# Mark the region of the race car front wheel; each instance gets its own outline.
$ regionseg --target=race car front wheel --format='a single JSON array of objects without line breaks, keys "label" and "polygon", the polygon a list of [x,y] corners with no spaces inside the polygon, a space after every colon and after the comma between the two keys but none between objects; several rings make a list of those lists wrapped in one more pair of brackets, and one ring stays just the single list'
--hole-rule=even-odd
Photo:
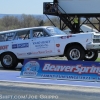
[{"label": "race car front wheel", "polygon": [[67,51],[66,50],[66,55],[64,56],[66,56],[68,60],[75,60],[73,61],[80,60],[84,60],[85,52],[85,51],[82,47],[78,45],[74,45],[74,46],[69,47]]},{"label": "race car front wheel", "polygon": [[11,52],[7,52],[2,54],[1,55],[1,62],[2,66],[6,69],[14,69],[18,64],[18,60],[16,56],[12,53]]}]

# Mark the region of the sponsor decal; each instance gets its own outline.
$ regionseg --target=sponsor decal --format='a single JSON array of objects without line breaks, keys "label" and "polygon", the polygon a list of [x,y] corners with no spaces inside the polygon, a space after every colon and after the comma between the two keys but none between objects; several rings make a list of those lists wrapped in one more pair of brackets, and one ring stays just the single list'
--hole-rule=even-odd
[{"label": "sponsor decal", "polygon": [[33,53],[31,52],[26,53],[29,55],[30,55]]},{"label": "sponsor decal", "polygon": [[69,35],[65,36],[62,36],[59,38],[64,39],[72,37],[76,37],[73,35]]},{"label": "sponsor decal", "polygon": [[31,61],[27,62],[24,66],[23,75],[26,75],[31,76],[32,74],[32,77],[36,76],[40,67],[39,63],[36,61]]},{"label": "sponsor decal", "polygon": [[42,74],[41,77],[52,78],[67,79],[73,79],[77,80],[75,79],[86,80],[90,80],[92,78],[89,76],[80,76],[70,75],[66,75],[54,74]]},{"label": "sponsor decal", "polygon": [[60,47],[60,44],[56,44],[56,47]]},{"label": "sponsor decal", "polygon": [[61,36],[60,38],[62,39],[66,39],[68,37],[66,36]]},{"label": "sponsor decal", "polygon": [[52,50],[44,50],[46,51],[42,51],[32,52],[32,54],[47,54],[52,53]]},{"label": "sponsor decal", "polygon": [[68,35],[67,38],[74,37],[76,36],[73,35]]},{"label": "sponsor decal", "polygon": [[43,68],[43,71],[47,71],[58,72],[72,72],[80,74],[86,73],[85,74],[87,73],[90,74],[96,74],[100,75],[100,67],[97,67],[92,65],[91,67],[87,66],[78,65],[74,66],[60,65],[55,65],[51,64],[47,63],[49,64],[45,64]]},{"label": "sponsor decal", "polygon": [[12,45],[12,49],[22,48],[26,48],[29,47],[29,43],[22,43],[18,44],[14,44]]},{"label": "sponsor decal", "polygon": [[8,49],[8,45],[3,45],[5,46],[0,46],[0,50],[7,50]]},{"label": "sponsor decal", "polygon": [[26,53],[17,53],[18,56],[22,56],[27,54]]},{"label": "sponsor decal", "polygon": [[58,52],[60,52],[60,49],[58,49]]},{"label": "sponsor decal", "polygon": [[47,48],[48,46],[49,43],[50,45],[50,40],[46,40],[48,41],[43,41],[33,42],[33,45],[38,49],[43,48]]},{"label": "sponsor decal", "polygon": [[89,39],[87,39],[86,41],[87,43]]},{"label": "sponsor decal", "polygon": [[17,48],[17,44],[13,44],[12,46],[12,50],[13,49]]},{"label": "sponsor decal", "polygon": [[43,51],[39,51],[33,52],[28,52],[27,55],[31,55],[38,54],[45,54],[52,53],[52,50],[47,50]]},{"label": "sponsor decal", "polygon": [[72,35],[68,35],[67,38],[73,37],[72,36]]}]

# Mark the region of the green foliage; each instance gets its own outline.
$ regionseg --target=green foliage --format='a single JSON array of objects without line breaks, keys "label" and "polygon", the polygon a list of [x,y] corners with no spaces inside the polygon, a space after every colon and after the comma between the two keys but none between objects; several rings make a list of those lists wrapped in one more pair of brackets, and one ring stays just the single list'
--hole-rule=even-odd
[{"label": "green foliage", "polygon": [[100,62],[100,58],[97,58],[96,61],[99,62]]},{"label": "green foliage", "polygon": [[[25,28],[30,27],[45,26],[45,25],[48,26],[53,26],[53,24],[47,19],[48,20],[43,20],[43,17],[41,16],[34,17],[33,15],[27,15],[23,14],[19,17],[9,15],[5,16],[4,17],[0,19],[0,31],[2,31],[14,29]],[[51,20],[57,25],[55,26],[59,26],[59,22],[58,19],[55,18]]]},{"label": "green foliage", "polygon": [[[5,16],[4,17],[0,19],[0,31],[3,31],[12,29],[16,29],[30,27],[45,26],[54,26],[54,25],[59,28],[60,26],[60,19],[58,17],[54,17],[50,18],[50,21],[49,19],[45,20],[43,19],[46,19],[42,17],[44,16],[40,16],[34,17],[33,15],[29,15],[23,14],[19,17],[9,15]],[[91,19],[91,22],[98,23],[98,20],[94,19]],[[98,24],[96,25],[95,25],[97,29],[100,29],[100,25]],[[89,26],[94,27],[89,24],[86,24]],[[85,22],[83,21],[85,20],[82,21],[81,19],[81,23]],[[61,23],[63,24],[62,20]],[[65,29],[67,28],[66,26]],[[52,23],[53,21],[53,25]],[[100,18],[99,19],[100,21]]]}]

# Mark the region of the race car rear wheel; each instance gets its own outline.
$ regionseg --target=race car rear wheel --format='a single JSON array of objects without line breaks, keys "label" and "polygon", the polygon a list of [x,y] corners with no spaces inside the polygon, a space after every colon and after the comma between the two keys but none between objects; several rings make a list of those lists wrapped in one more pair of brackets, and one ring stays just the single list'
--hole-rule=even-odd
[{"label": "race car rear wheel", "polygon": [[95,61],[98,57],[98,51],[87,51],[85,55],[84,61]]},{"label": "race car rear wheel", "polygon": [[80,60],[84,60],[85,52],[85,51],[82,47],[78,45],[74,45],[74,46],[69,47],[67,51],[66,50],[66,55],[64,56],[66,56],[68,60],[75,60],[73,61]]},{"label": "race car rear wheel", "polygon": [[18,64],[18,60],[16,56],[12,53],[11,52],[7,52],[2,54],[1,55],[1,62],[2,66],[6,69],[14,69]]},{"label": "race car rear wheel", "polygon": [[24,60],[24,59],[20,59],[19,61],[23,66]]}]

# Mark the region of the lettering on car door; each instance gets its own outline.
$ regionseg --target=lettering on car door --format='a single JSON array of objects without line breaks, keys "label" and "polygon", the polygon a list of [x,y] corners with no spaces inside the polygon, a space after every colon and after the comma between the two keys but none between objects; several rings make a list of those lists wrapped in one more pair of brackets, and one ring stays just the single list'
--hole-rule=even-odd
[{"label": "lettering on car door", "polygon": [[39,29],[37,30],[33,30],[33,38],[31,42],[31,49],[32,55],[34,55],[36,57],[40,57],[52,55],[54,54],[54,39],[47,34],[43,29]]}]

